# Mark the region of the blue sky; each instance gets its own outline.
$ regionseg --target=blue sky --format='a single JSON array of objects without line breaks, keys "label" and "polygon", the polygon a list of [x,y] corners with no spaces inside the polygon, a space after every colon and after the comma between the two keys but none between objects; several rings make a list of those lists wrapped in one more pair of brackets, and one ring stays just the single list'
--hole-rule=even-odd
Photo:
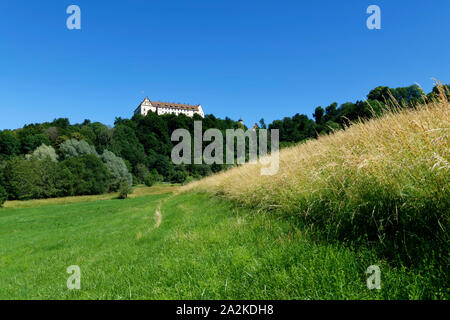
[{"label": "blue sky", "polygon": [[[316,106],[364,99],[369,90],[379,85],[402,86],[419,83],[427,93],[432,87],[432,77],[450,83],[450,0],[416,1],[400,1],[358,0],[336,1],[173,0],[155,1],[151,0],[105,1],[95,0],[47,1],[1,0],[0,5],[0,129],[21,127],[25,124],[48,121],[66,116],[73,124],[87,119],[113,125],[115,117],[129,118],[141,100],[147,95],[153,100],[202,104],[206,112],[220,117],[243,118],[248,126],[262,118],[267,122],[300,113],[311,115]],[[81,8],[82,30],[66,29],[66,7],[75,3]],[[366,9],[371,3],[381,7],[381,30],[369,30],[366,26]]]}]

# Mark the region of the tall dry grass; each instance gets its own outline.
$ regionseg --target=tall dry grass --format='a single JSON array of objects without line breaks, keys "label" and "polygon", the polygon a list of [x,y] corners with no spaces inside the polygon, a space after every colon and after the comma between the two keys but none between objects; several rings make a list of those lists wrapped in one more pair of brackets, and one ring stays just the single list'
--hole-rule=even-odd
[{"label": "tall dry grass", "polygon": [[353,124],[349,128],[280,151],[279,172],[273,176],[260,176],[261,164],[246,164],[187,185],[182,190],[205,191],[228,198],[246,206],[261,210],[271,210],[282,214],[302,224],[307,230],[316,231],[328,239],[337,239],[343,241],[362,241],[369,244],[377,244],[386,255],[412,261],[424,254],[447,260],[448,248],[450,164],[449,135],[450,131],[449,116],[450,106],[447,96],[441,95],[439,99],[413,109],[391,110],[381,117]]}]

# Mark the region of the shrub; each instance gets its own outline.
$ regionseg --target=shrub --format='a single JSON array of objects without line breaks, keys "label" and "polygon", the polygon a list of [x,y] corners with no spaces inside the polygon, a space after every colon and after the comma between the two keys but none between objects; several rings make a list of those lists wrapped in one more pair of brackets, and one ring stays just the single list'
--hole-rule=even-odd
[{"label": "shrub", "polygon": [[188,176],[187,172],[186,171],[176,170],[172,172],[171,173],[169,179],[171,183],[184,183],[186,180]]},{"label": "shrub", "polygon": [[212,169],[210,165],[202,164],[198,165],[194,164],[195,165],[191,165],[191,172],[194,177],[203,177],[208,176],[212,174]]},{"label": "shrub", "polygon": [[133,184],[133,185],[137,185],[145,183],[141,180],[141,179],[136,176],[137,175],[132,174]]},{"label": "shrub", "polygon": [[149,187],[155,184],[155,183],[157,179],[157,178],[154,174],[150,173],[149,173],[145,176],[144,180],[144,184]]},{"label": "shrub", "polygon": [[128,196],[128,194],[132,193],[132,189],[130,186],[128,182],[125,178],[121,178],[119,182],[119,194],[118,198],[121,199],[126,199]]},{"label": "shrub", "polygon": [[160,182],[164,181],[164,176],[160,175],[157,171],[156,169],[152,169],[150,172],[153,176],[155,180],[155,182]]},{"label": "shrub", "polygon": [[188,176],[184,182],[182,183],[185,184],[185,185],[190,183],[196,180],[195,179],[195,178],[191,176]]},{"label": "shrub", "polygon": [[135,169],[136,175],[140,181],[144,181],[146,177],[149,173],[149,171],[147,167],[144,164],[140,163],[138,164],[137,164]]}]

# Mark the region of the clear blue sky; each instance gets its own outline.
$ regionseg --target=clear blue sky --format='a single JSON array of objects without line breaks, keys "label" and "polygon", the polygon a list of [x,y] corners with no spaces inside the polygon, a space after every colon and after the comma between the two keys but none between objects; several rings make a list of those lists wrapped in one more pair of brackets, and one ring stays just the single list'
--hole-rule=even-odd
[{"label": "clear blue sky", "polygon": [[[115,117],[128,117],[147,94],[152,100],[202,104],[206,112],[220,117],[243,118],[248,126],[264,117],[267,122],[300,113],[310,116],[316,106],[364,99],[369,90],[379,85],[402,86],[419,83],[427,93],[432,87],[432,77],[450,83],[450,0],[371,1],[359,0],[336,1],[172,0],[132,0],[126,1],[74,0],[68,1],[0,0],[0,129],[21,127],[25,124],[52,120],[59,117],[68,117],[73,124],[87,119],[113,125]],[[381,6],[382,30],[366,29],[366,9],[371,3]],[[66,9],[71,3],[81,7],[82,30],[66,29]]]}]

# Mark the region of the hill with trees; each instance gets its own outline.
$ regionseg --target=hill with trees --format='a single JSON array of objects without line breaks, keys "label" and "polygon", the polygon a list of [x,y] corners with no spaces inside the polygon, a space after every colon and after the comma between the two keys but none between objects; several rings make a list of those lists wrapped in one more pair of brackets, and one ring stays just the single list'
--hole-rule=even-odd
[{"label": "hill with trees", "polygon": [[[195,121],[202,121],[203,131],[213,128],[221,130],[225,138],[225,129],[247,129],[239,123],[228,118],[220,119],[208,114],[204,119],[197,115],[192,118],[182,115],[158,115],[150,112],[147,116],[135,115],[130,119],[117,118],[113,127],[87,120],[80,124],[71,124],[67,118],[60,118],[50,122],[30,124],[19,129],[0,131],[0,204],[7,199],[14,200],[96,194],[118,190],[120,184],[125,180],[128,185],[144,183],[149,186],[159,181],[182,183],[210,175],[230,167],[224,164],[176,165],[169,159],[174,144],[169,137],[175,129],[185,128],[193,135]],[[348,102],[340,105],[333,103],[325,108],[317,107],[313,114],[314,120],[305,115],[298,114],[275,121],[268,125],[268,129],[280,129],[280,146],[284,147],[308,139],[313,139],[336,130],[345,128],[360,119],[368,119],[381,113],[386,103],[396,108],[412,108],[428,100],[434,99],[438,93],[437,86],[427,96],[416,84],[409,87],[399,88],[377,87],[369,92],[367,101]],[[262,118],[260,122],[262,128],[267,128]],[[450,87],[445,85],[448,94]]]}]

